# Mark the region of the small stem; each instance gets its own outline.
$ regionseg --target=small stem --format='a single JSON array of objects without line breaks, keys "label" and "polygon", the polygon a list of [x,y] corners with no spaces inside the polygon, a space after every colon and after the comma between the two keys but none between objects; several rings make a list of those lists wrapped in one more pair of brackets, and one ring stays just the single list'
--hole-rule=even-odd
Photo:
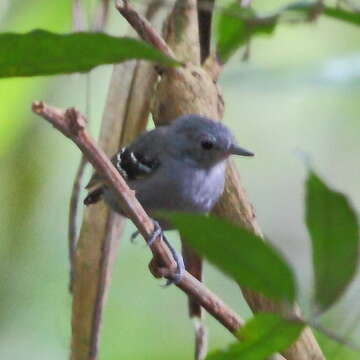
[{"label": "small stem", "polygon": [[74,274],[75,268],[74,264],[78,233],[77,229],[78,209],[82,178],[84,173],[87,162],[84,156],[82,155],[74,181],[72,189],[69,210],[68,240],[69,244],[69,253],[70,273],[69,290],[71,294],[73,289]]},{"label": "small stem", "polygon": [[103,31],[108,19],[109,5],[109,0],[100,0],[100,3],[96,8],[95,12],[93,16],[93,19],[91,27],[92,31],[97,32]]},{"label": "small stem", "polygon": [[150,22],[144,17],[140,14],[129,4],[128,0],[117,0],[115,5],[117,9],[120,13],[128,22],[143,40],[149,43],[166,55],[170,57],[176,59],[173,52],[162,37],[157,32],[152,26]]},{"label": "small stem", "polygon": [[314,329],[322,333],[331,339],[335,341],[340,344],[345,345],[352,349],[356,351],[360,351],[360,345],[355,344],[345,338],[326,328],[320,324],[315,321],[311,320],[306,320],[305,323],[306,323]]},{"label": "small stem", "polygon": [[72,16],[73,28],[75,32],[83,31],[85,27],[85,21],[84,12],[81,4],[81,0],[73,0],[72,5]]}]

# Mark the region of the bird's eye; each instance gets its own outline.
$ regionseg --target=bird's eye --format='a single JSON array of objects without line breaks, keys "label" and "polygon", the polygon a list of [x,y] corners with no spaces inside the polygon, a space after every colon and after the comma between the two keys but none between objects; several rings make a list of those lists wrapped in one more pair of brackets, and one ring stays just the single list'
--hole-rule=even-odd
[{"label": "bird's eye", "polygon": [[208,150],[212,149],[214,145],[213,142],[212,142],[209,140],[203,140],[201,143],[201,145],[204,150]]}]

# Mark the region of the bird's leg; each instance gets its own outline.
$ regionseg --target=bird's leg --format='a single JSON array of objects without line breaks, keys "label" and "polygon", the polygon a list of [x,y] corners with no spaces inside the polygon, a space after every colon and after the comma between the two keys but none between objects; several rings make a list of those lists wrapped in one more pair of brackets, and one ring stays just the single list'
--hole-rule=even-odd
[{"label": "bird's leg", "polygon": [[182,257],[170,244],[167,239],[164,235],[162,235],[163,239],[163,240],[169,249],[175,261],[177,266],[176,271],[173,276],[169,277],[167,280],[166,284],[164,285],[165,287],[170,285],[174,283],[175,284],[177,284],[181,279],[185,271],[185,267],[184,262]]},{"label": "bird's leg", "polygon": [[[195,360],[204,360],[207,354],[207,330],[203,321],[203,313],[202,308],[199,303],[195,301],[191,296],[188,300],[189,308],[189,316],[193,321],[195,333]],[[186,270],[197,279],[201,282],[203,279],[203,262],[201,257],[193,250],[187,245],[185,240],[181,236],[182,246],[182,253],[184,260]]]},{"label": "bird's leg", "polygon": [[172,284],[177,284],[181,279],[185,271],[185,267],[183,259],[181,255],[177,253],[177,252],[171,245],[164,234],[158,222],[154,220],[154,230],[151,236],[147,241],[148,246],[151,246],[154,241],[161,235],[162,239],[166,245],[169,249],[173,257],[176,264],[176,270],[174,274],[170,275],[167,276],[167,281],[165,285],[164,286],[166,287]]}]

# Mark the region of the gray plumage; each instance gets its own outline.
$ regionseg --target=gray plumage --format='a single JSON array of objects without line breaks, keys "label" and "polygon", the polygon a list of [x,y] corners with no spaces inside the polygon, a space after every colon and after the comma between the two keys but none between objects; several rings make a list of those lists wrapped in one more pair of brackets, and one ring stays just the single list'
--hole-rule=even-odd
[{"label": "gray plumage", "polygon": [[[139,201],[151,217],[158,210],[205,213],[210,211],[223,192],[224,186],[226,159],[232,154],[249,156],[253,154],[237,146],[231,132],[222,124],[197,115],[187,115],[177,119],[169,125],[156,128],[140,135],[128,146],[112,158],[113,163],[125,178],[130,188],[134,190]],[[92,190],[84,201],[87,205],[96,202],[102,197],[109,206],[118,213],[123,214],[121,209],[112,190],[102,183],[102,178],[95,173],[88,186]]]}]

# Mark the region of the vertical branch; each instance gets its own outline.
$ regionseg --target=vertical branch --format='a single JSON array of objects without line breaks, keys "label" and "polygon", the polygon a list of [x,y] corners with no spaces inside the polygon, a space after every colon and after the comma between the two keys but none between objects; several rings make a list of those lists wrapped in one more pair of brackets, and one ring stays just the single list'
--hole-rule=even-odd
[{"label": "vertical branch", "polygon": [[[77,228],[78,218],[79,202],[82,180],[85,170],[87,162],[83,154],[82,153],[73,184],[71,194],[69,206],[68,229],[68,253],[70,269],[69,280],[69,290],[72,294],[74,275],[74,266],[76,246],[78,237],[78,232]],[[84,30],[85,24],[85,18],[83,9],[81,4],[81,0],[73,0],[72,7],[73,30],[75,32]],[[86,90],[87,94],[86,99],[86,109],[88,122],[90,120],[90,110],[89,112],[90,104],[89,96],[90,86],[90,73],[86,74],[87,79],[86,84]]]},{"label": "vertical branch", "polygon": [[70,268],[69,290],[71,294],[72,293],[74,277],[74,267],[76,247],[78,235],[77,226],[80,195],[81,186],[82,180],[87,162],[84,156],[82,154],[80,161],[75,177],[72,189],[69,208],[68,227],[68,252]]},{"label": "vertical branch", "polygon": [[[72,294],[75,269],[75,254],[78,237],[77,227],[79,202],[82,180],[84,175],[87,162],[83,154],[82,154],[75,177],[72,189],[69,207],[68,241],[68,245],[70,270],[69,290]],[[107,20],[109,0],[101,0],[101,3],[94,15],[93,26],[92,24],[93,31],[103,31],[105,25]],[[83,9],[80,0],[73,0],[73,25],[74,31],[83,31],[85,25],[84,18],[85,18]],[[86,74],[86,114],[88,121],[88,127],[90,120],[90,114],[91,92],[90,93],[91,84],[90,80],[91,72]]]},{"label": "vertical branch", "polygon": [[177,0],[173,9],[167,21],[166,26],[164,29],[164,36],[168,44],[175,54],[177,58],[183,61],[191,63],[195,65],[200,65],[200,57],[199,30],[197,8],[197,4],[196,0]]},{"label": "vertical branch", "polygon": [[84,30],[85,26],[85,18],[83,9],[81,4],[81,0],[72,0],[72,19],[73,27],[74,31],[80,31]]},{"label": "vertical branch", "polygon": [[[93,360],[97,358],[97,351],[102,311],[106,293],[109,286],[111,270],[123,224],[122,219],[107,208],[103,203],[86,208],[77,248],[72,311],[72,335],[71,360]],[[119,65],[115,65],[111,80],[103,117],[99,142],[101,146],[109,156],[116,152],[125,141],[129,141],[145,128],[147,121],[149,109],[149,101],[156,77],[153,68],[141,62],[130,61]],[[156,16],[154,11],[151,16]],[[149,7],[153,8],[151,3]]]},{"label": "vertical branch", "polygon": [[108,18],[109,4],[109,0],[100,0],[100,3],[96,8],[95,12],[93,16],[92,27],[91,25],[92,30],[96,32],[99,31],[103,31],[104,28],[106,24]]},{"label": "vertical branch", "polygon": [[211,48],[211,40],[212,18],[214,6],[214,0],[198,0],[198,11],[199,33],[200,46],[201,58],[201,64],[209,57]]}]

